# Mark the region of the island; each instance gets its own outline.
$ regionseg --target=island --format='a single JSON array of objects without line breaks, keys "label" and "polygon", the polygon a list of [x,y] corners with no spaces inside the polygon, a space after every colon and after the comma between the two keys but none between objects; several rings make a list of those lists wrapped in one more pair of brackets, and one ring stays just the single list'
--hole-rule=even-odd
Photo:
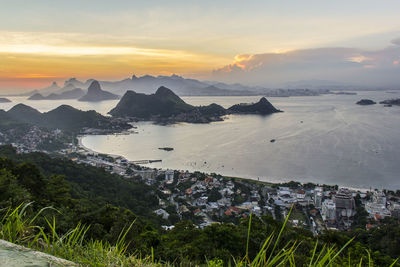
[{"label": "island", "polygon": [[277,109],[264,97],[258,102],[254,104],[245,104],[235,105],[227,109],[214,103],[206,106],[194,106],[187,103],[183,100],[171,90],[162,86],[153,94],[147,95],[142,93],[138,93],[128,90],[115,107],[108,113],[114,117],[130,118],[136,120],[144,120],[155,121],[159,123],[173,123],[177,122],[200,123],[207,123],[215,121],[222,121],[224,116],[230,114],[257,114],[266,115],[282,111]]},{"label": "island", "polygon": [[377,103],[372,100],[368,99],[363,99],[359,101],[355,104],[362,105],[373,105]]},{"label": "island", "polygon": [[243,103],[234,105],[228,109],[231,113],[252,114],[268,115],[273,113],[282,112],[274,107],[265,97],[262,97],[259,101],[259,102],[251,104]]},{"label": "island", "polygon": [[0,98],[0,103],[8,103],[12,101],[6,98]]},{"label": "island", "polygon": [[94,80],[89,86],[87,94],[83,96],[79,99],[79,101],[92,102],[97,102],[107,100],[115,100],[120,98],[120,96],[101,89],[101,87],[98,81]]},{"label": "island", "polygon": [[400,106],[400,98],[396,99],[393,99],[385,100],[378,103],[383,104],[386,106],[390,106],[395,105]]}]

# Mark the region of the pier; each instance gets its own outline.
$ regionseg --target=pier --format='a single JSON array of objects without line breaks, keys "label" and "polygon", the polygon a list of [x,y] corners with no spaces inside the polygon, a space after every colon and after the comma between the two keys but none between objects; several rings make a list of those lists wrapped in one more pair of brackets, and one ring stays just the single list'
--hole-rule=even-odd
[{"label": "pier", "polygon": [[136,164],[148,164],[156,162],[162,162],[162,160],[139,160],[135,161],[131,161],[131,163]]}]

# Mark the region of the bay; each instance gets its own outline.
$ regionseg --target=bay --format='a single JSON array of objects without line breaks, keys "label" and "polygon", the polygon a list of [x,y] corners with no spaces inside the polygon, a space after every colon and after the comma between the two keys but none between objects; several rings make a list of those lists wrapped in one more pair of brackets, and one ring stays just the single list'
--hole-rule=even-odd
[{"label": "bay", "polygon": [[[383,105],[361,106],[355,104],[359,99],[368,98],[376,102],[398,96],[380,91],[369,92],[358,92],[358,95],[326,95],[310,97],[269,98],[270,102],[284,112],[267,116],[249,115],[230,115],[225,121],[208,124],[189,124],[185,123],[163,126],[145,122],[136,123],[138,134],[122,135],[87,136],[82,139],[83,145],[97,152],[121,155],[130,160],[162,159],[161,163],[152,163],[149,167],[220,173],[224,175],[256,179],[272,182],[290,181],[313,182],[361,188],[381,188],[396,189],[400,188],[400,107],[384,107]],[[105,115],[118,101],[106,101],[94,104],[72,100],[64,101],[28,101],[23,98],[9,98],[14,102],[1,104],[0,108],[6,110],[18,102],[22,102],[44,112],[63,104],[68,104],[83,110],[95,109]],[[215,103],[228,107],[234,104],[244,102],[256,102],[261,97],[183,97],[186,102],[196,105],[204,105]],[[158,150],[159,147],[174,147],[173,151]]]}]

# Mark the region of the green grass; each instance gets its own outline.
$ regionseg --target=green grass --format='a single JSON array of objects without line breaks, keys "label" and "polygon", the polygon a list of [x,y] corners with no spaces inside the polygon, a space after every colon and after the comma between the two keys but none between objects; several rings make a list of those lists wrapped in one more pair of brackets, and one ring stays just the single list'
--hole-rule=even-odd
[{"label": "green grass", "polygon": [[31,203],[22,205],[14,209],[10,208],[2,211],[4,214],[0,221],[0,238],[10,242],[47,253],[79,264],[83,266],[157,266],[161,264],[155,262],[152,256],[141,258],[133,254],[127,253],[128,244],[125,239],[134,222],[121,232],[116,243],[112,245],[108,242],[90,239],[86,240],[85,236],[90,226],[79,224],[73,229],[62,235],[59,235],[56,230],[56,223],[55,219],[49,220],[45,219],[47,224],[47,228],[34,225],[36,219],[45,209],[37,213],[33,218],[29,218],[27,211]]},{"label": "green grass", "polygon": [[[129,245],[125,238],[135,222],[127,226],[120,234],[115,244],[99,240],[87,239],[86,234],[90,226],[79,224],[73,229],[62,235],[57,233],[55,218],[49,220],[45,217],[46,227],[34,225],[36,220],[48,208],[43,209],[33,216],[27,215],[31,203],[18,206],[13,209],[9,208],[1,210],[2,216],[0,220],[0,239],[21,245],[72,261],[83,266],[172,266],[172,264],[155,261],[152,249],[147,257],[142,258],[126,251]],[[278,233],[272,233],[267,237],[256,256],[252,259],[248,255],[252,216],[250,214],[245,255],[242,259],[232,259],[233,265],[238,267],[251,266],[296,266],[296,250],[301,246],[301,242],[291,240],[283,244],[281,239],[291,213],[291,209],[282,227]],[[331,266],[343,266],[344,261],[349,266],[374,266],[370,253],[366,251],[368,261],[363,262],[362,255],[357,255],[350,261],[350,255],[345,256],[345,250],[354,239],[350,239],[343,247],[323,245],[317,241],[306,265],[310,267]],[[225,266],[232,266],[231,262],[225,263],[219,259],[207,260],[206,266],[214,267]],[[396,259],[391,266],[396,265]],[[357,262],[351,265],[347,262]]]}]

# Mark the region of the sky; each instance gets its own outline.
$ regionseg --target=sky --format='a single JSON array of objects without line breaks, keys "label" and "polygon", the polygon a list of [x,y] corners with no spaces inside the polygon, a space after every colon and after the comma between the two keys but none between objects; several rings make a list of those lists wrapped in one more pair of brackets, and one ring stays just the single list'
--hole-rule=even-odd
[{"label": "sky", "polygon": [[143,1],[63,0],[0,0],[0,92],[19,91],[47,86],[53,81],[61,82],[71,77],[82,79],[117,80],[137,75],[168,75],[175,74],[198,79],[266,86],[278,86],[283,83],[301,80],[325,80],[353,84],[366,84],[374,86],[395,86],[400,83],[400,21],[399,16],[400,0],[338,0],[332,1],[310,0],[255,0],[243,1],[229,0],[207,1],[149,0]]}]

